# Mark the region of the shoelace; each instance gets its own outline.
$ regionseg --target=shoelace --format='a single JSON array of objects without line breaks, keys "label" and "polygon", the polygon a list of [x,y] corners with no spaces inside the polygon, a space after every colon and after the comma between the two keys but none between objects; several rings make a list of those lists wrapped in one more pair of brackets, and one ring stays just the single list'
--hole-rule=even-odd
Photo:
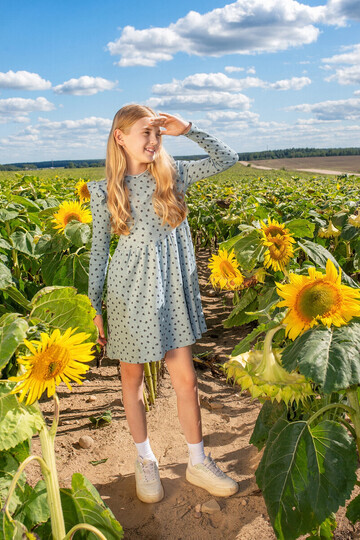
[{"label": "shoelace", "polygon": [[146,482],[151,482],[156,480],[157,478],[157,469],[156,462],[155,462],[151,460],[145,460],[145,464],[143,461],[139,460],[140,465],[144,475]]},{"label": "shoelace", "polygon": [[209,469],[212,473],[219,477],[226,477],[226,475],[218,466],[214,461],[209,452],[209,455],[207,456],[208,460],[206,464],[204,461],[204,466]]}]

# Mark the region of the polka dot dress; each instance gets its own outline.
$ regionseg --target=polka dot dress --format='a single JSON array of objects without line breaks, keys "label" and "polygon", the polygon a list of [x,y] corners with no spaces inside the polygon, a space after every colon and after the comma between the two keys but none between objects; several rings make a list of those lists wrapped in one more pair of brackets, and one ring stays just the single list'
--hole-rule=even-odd
[{"label": "polka dot dress", "polygon": [[[109,358],[131,363],[142,363],[161,360],[168,350],[193,344],[207,329],[202,308],[194,250],[187,218],[173,230],[168,224],[161,225],[162,220],[153,210],[152,197],[155,190],[155,179],[146,171],[142,174],[124,177],[130,192],[131,211],[135,224],[128,236],[121,235],[114,253],[109,263],[110,227],[110,213],[107,207],[107,180],[92,181],[87,184],[91,195],[90,203],[93,220],[93,234],[90,258],[88,295],[97,314],[102,314],[101,305],[105,277],[107,272],[107,291],[106,300],[108,327],[106,354]],[[231,167],[238,159],[238,154],[220,141],[193,125],[185,136],[199,144],[211,156],[201,160],[175,162],[178,172],[177,182],[179,190],[184,192],[193,183]]]}]

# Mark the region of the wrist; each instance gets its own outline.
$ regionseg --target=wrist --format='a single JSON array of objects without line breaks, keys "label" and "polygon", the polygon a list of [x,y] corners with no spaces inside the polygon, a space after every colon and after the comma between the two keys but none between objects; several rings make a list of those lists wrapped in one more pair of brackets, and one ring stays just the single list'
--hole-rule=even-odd
[{"label": "wrist", "polygon": [[184,135],[188,133],[192,126],[192,122],[189,122],[188,124],[181,133],[181,135]]}]

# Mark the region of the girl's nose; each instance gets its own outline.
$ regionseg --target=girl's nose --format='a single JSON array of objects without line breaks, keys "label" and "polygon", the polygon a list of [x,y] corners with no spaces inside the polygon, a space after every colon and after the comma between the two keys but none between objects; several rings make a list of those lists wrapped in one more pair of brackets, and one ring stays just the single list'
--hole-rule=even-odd
[{"label": "girl's nose", "polygon": [[154,145],[156,145],[158,141],[157,138],[155,131],[152,130],[150,133],[150,143]]}]

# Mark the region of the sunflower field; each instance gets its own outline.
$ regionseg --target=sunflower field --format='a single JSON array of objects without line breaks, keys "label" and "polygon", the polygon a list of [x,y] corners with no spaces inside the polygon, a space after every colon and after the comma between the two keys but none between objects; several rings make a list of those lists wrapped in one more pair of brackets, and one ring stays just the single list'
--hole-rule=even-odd
[{"label": "sunflower field", "polygon": [[[250,441],[263,453],[256,475],[277,539],[291,540],[308,533],[314,538],[332,538],[336,527],[335,512],[349,499],[357,482],[356,474],[360,447],[360,179],[353,176],[331,177],[272,170],[263,174],[237,164],[228,171],[194,184],[187,192],[188,218],[195,246],[210,247],[212,255],[209,260],[210,280],[213,289],[233,291],[233,310],[224,322],[226,328],[248,325],[249,331],[222,367],[228,380],[263,404]],[[80,474],[74,474],[71,488],[59,490],[53,445],[60,412],[56,389],[59,384],[81,383],[96,350],[97,330],[93,323],[95,312],[87,296],[88,272],[92,230],[87,181],[103,178],[103,169],[77,169],[69,178],[64,170],[44,171],[39,176],[15,173],[0,173],[1,196],[0,215],[0,504],[0,539],[21,537],[70,538],[79,528],[88,529],[88,538],[122,538],[122,528],[90,482]],[[44,392],[54,400],[54,419],[50,428],[45,425],[38,402]],[[40,463],[44,478],[33,488],[27,484],[24,467],[34,459]],[[354,523],[360,519],[360,496],[348,504],[347,517]],[[42,456],[31,456],[30,439],[36,432],[41,436]],[[109,255],[115,251],[117,237],[112,237]],[[103,316],[106,328],[106,295]]]}]

